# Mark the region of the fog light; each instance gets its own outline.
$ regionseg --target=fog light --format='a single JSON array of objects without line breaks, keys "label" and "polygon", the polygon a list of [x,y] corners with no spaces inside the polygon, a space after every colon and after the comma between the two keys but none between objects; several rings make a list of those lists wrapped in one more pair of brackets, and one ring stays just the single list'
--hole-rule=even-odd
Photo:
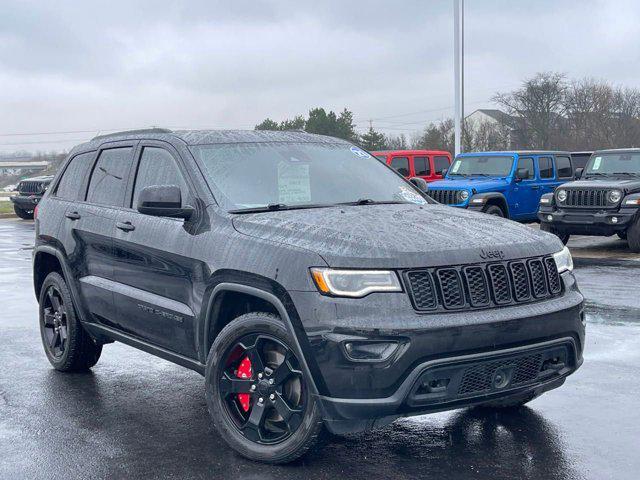
[{"label": "fog light", "polygon": [[551,215],[547,215],[546,219],[550,222],[553,221],[553,216]]},{"label": "fog light", "polygon": [[618,218],[616,217],[611,217],[611,223],[615,224],[618,223]]},{"label": "fog light", "polygon": [[369,342],[351,341],[344,343],[344,350],[347,357],[348,358],[353,361],[383,361],[388,359],[394,354],[398,347],[398,342]]}]

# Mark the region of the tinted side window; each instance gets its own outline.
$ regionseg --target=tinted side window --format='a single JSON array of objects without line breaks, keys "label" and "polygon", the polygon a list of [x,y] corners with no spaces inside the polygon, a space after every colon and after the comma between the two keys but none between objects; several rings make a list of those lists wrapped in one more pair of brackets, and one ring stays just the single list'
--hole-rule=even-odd
[{"label": "tinted side window", "polygon": [[574,169],[581,168],[585,168],[589,160],[591,155],[590,153],[585,153],[587,154],[572,154],[571,157]]},{"label": "tinted side window", "polygon": [[92,163],[91,161],[95,152],[90,152],[75,156],[70,162],[65,170],[56,190],[55,196],[67,200],[77,200],[80,196],[80,189],[90,170]]},{"label": "tinted side window", "polygon": [[556,166],[558,178],[569,178],[573,176],[573,170],[571,165],[571,161],[569,157],[561,156],[556,156]]},{"label": "tinted side window", "polygon": [[535,177],[534,162],[533,158],[529,157],[520,157],[518,163],[518,169],[524,169],[528,170],[529,174],[529,178],[532,179]]},{"label": "tinted side window", "polygon": [[428,157],[424,157],[414,156],[414,168],[416,176],[428,176],[430,173],[430,165]]},{"label": "tinted side window", "polygon": [[128,147],[126,148],[115,148],[102,151],[93,171],[90,181],[87,196],[88,202],[106,205],[121,206],[127,183],[127,179],[132,161],[132,148]]},{"label": "tinted side window", "polygon": [[553,163],[551,157],[539,157],[538,162],[539,169],[540,173],[540,178],[543,179],[553,178],[554,174],[553,169]]},{"label": "tinted side window", "polygon": [[179,186],[182,194],[183,204],[188,192],[188,190],[185,180],[176,163],[172,155],[167,151],[161,148],[153,147],[144,147],[136,176],[132,206],[136,208],[139,195],[141,190],[147,186],[158,185],[175,185]]},{"label": "tinted side window", "polygon": [[438,156],[434,156],[434,168],[436,173],[441,173],[444,169],[448,169],[450,165],[449,160],[447,156],[439,155]]},{"label": "tinted side window", "polygon": [[409,161],[408,157],[394,157],[391,163],[391,167],[398,171],[401,175],[405,176],[409,176],[410,172],[409,167]]}]

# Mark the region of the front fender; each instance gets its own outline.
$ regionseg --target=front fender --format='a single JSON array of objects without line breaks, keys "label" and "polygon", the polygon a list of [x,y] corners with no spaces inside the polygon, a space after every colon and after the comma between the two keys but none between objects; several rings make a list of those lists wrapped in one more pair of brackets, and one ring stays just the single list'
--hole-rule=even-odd
[{"label": "front fender", "polygon": [[509,206],[506,198],[504,194],[500,192],[484,192],[482,193],[477,193],[471,196],[469,200],[468,209],[478,211],[482,211],[484,208],[490,201],[495,200],[499,201],[501,205],[506,209],[507,218],[510,218]]}]

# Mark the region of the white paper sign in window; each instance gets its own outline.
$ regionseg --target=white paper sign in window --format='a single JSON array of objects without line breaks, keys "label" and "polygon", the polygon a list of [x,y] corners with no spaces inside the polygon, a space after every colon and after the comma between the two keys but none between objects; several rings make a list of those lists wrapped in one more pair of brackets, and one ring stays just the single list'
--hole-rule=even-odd
[{"label": "white paper sign in window", "polygon": [[278,197],[280,203],[291,204],[307,203],[311,201],[310,178],[309,165],[286,162],[280,162],[278,165]]}]

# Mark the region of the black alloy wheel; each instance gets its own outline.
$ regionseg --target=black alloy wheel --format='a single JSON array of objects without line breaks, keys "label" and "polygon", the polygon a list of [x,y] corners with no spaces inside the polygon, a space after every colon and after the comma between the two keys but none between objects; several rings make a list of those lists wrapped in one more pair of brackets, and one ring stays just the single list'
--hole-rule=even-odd
[{"label": "black alloy wheel", "polygon": [[245,335],[241,338],[228,350],[223,362],[224,367],[218,380],[219,384],[218,390],[228,415],[239,432],[247,439],[262,445],[271,445],[283,442],[297,430],[305,416],[305,382],[298,360],[295,355],[287,345],[274,336],[261,333]]},{"label": "black alloy wheel", "polygon": [[49,285],[43,297],[44,302],[43,307],[44,311],[43,320],[43,334],[45,347],[54,359],[58,359],[63,356],[68,345],[68,338],[69,336],[67,307],[61,293],[55,285]]}]

